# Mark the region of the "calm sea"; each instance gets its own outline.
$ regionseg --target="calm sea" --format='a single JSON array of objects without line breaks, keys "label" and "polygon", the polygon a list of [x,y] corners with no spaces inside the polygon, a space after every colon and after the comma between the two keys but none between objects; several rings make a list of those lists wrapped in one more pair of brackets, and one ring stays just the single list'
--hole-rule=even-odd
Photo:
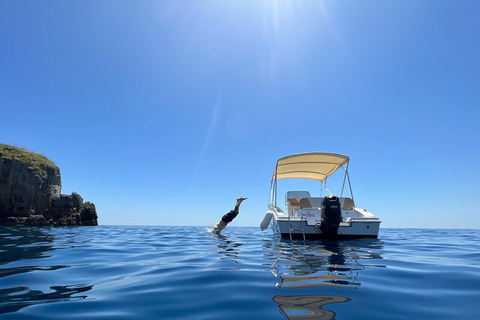
[{"label": "calm sea", "polygon": [[71,228],[0,228],[0,319],[253,319],[480,319],[480,230],[381,229],[379,239],[308,242],[279,240],[269,230],[262,232],[257,228],[227,227],[220,236],[208,233],[207,227],[145,227],[102,226]]}]

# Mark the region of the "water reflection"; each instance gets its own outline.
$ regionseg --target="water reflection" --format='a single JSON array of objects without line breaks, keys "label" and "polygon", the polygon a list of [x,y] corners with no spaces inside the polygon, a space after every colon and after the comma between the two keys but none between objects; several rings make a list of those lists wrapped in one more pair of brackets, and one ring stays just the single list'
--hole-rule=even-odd
[{"label": "water reflection", "polygon": [[15,261],[48,257],[48,252],[54,249],[52,244],[55,238],[52,234],[47,233],[38,228],[26,228],[4,227],[0,227],[0,265],[7,264]]},{"label": "water reflection", "polygon": [[27,287],[16,287],[4,289],[0,289],[0,314],[15,312],[31,305],[57,301],[65,301],[73,299],[84,299],[88,296],[84,295],[77,296],[76,294],[91,290],[94,286],[84,286],[78,285],[76,286],[53,286],[49,288],[54,291],[48,293],[38,290],[31,290]]},{"label": "water reflection", "polygon": [[272,299],[279,304],[280,312],[288,319],[308,319],[325,320],[334,319],[337,314],[336,312],[324,309],[323,306],[333,303],[337,303],[346,302],[350,300],[349,298],[338,296],[319,295],[289,296],[277,296]]},{"label": "water reflection", "polygon": [[[335,319],[336,313],[322,308],[326,305],[351,301],[349,297],[328,294],[334,288],[358,289],[361,285],[359,278],[361,271],[368,267],[386,267],[376,261],[382,259],[380,252],[383,247],[382,241],[377,239],[358,239],[357,240],[302,242],[275,240],[264,243],[264,248],[267,253],[266,258],[273,259],[272,272],[278,279],[276,286],[283,289],[293,289],[302,294],[294,295],[276,295],[273,299],[279,306],[280,312],[288,319]],[[311,292],[312,288],[323,289],[327,294],[306,294]]]},{"label": "water reflection", "polygon": [[[23,285],[21,278],[15,278],[25,273],[51,271],[54,271],[71,267],[68,265],[45,265],[46,259],[52,257],[52,251],[60,249],[75,246],[74,232],[67,232],[59,237],[57,229],[29,227],[27,228],[5,227],[0,227],[0,280],[3,283],[8,283],[12,286],[0,288],[0,314],[15,312],[23,308],[36,304],[57,301],[64,301],[72,299],[85,299],[87,295],[77,295],[80,293],[86,292],[92,289],[94,285],[80,284],[76,285],[52,286],[48,287],[51,291],[46,292]],[[53,277],[51,281],[58,281],[58,277]],[[35,263],[39,259],[43,260]],[[18,261],[23,261],[20,265]]]},{"label": "water reflection", "polygon": [[239,255],[239,248],[242,244],[229,239],[227,236],[219,234],[215,234],[215,237],[222,241],[218,244],[215,246],[220,250],[216,252],[220,255],[219,259],[222,260],[227,259],[225,260],[230,260],[236,263],[238,263]]}]

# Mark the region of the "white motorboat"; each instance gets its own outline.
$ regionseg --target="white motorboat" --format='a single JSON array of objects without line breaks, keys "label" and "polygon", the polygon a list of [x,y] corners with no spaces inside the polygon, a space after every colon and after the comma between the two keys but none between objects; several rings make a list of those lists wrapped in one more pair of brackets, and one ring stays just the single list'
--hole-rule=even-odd
[{"label": "white motorboat", "polygon": [[[270,194],[271,200],[266,213],[260,226],[263,231],[270,225],[274,233],[281,234],[282,238],[293,239],[340,238],[377,238],[381,220],[368,211],[355,206],[348,170],[349,156],[332,153],[314,152],[308,153],[296,154],[281,158],[277,162],[272,178]],[[316,197],[311,195],[309,191],[287,191],[285,198],[286,212],[277,206],[277,184],[279,180],[288,178],[316,180],[320,182],[329,195]],[[341,168],[345,171],[340,197],[333,195],[326,186],[326,179]],[[344,197],[343,193],[347,181],[351,197]]]}]

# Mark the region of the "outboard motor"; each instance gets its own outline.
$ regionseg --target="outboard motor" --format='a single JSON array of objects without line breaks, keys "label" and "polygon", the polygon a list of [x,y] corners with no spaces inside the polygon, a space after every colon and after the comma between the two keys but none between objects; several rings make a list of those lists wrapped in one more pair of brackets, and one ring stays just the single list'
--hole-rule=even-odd
[{"label": "outboard motor", "polygon": [[321,212],[321,216],[323,220],[321,226],[322,233],[328,237],[336,237],[338,232],[339,225],[342,220],[341,213],[341,206],[339,198],[335,196],[325,196],[322,202]]}]

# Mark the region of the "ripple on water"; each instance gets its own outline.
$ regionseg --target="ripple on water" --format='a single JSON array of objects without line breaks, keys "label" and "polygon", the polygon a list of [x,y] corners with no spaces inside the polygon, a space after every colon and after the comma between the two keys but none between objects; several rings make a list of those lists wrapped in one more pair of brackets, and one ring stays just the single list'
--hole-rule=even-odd
[{"label": "ripple on water", "polygon": [[261,232],[256,228],[227,228],[222,235],[209,234],[206,227],[138,227],[103,226],[78,228],[0,228],[0,319],[280,319],[284,318],[295,319],[478,319],[480,315],[475,303],[480,297],[480,233],[474,230],[383,229],[379,238],[337,241],[284,241],[268,232]]}]

